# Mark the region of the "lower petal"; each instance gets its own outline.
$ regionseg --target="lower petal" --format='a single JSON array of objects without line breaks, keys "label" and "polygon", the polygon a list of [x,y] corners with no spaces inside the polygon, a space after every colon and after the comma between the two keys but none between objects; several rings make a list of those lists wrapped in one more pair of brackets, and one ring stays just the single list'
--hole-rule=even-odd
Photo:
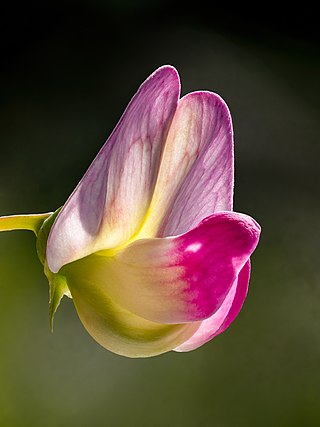
[{"label": "lower petal", "polygon": [[256,222],[246,215],[232,212],[219,212],[202,221],[196,228],[180,236],[171,238],[145,239],[136,241],[112,257],[97,255],[95,254],[65,266],[65,274],[72,274],[76,281],[87,281],[118,305],[144,319],[161,324],[177,324],[201,321],[213,315],[223,303],[238,275],[257,245],[260,229]]},{"label": "lower petal", "polygon": [[237,279],[230,290],[224,302],[216,313],[206,320],[202,321],[201,325],[192,337],[173,350],[180,352],[185,352],[193,350],[201,346],[226,330],[237,316],[241,309],[247,294],[250,275],[250,261],[248,261],[242,269]]}]

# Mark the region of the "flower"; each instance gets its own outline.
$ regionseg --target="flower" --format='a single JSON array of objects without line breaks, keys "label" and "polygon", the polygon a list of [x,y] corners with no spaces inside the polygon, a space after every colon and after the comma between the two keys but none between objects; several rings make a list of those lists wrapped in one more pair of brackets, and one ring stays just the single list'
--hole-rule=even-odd
[{"label": "flower", "polygon": [[116,353],[131,357],[147,357],[170,351],[190,351],[202,345],[225,330],[239,313],[247,293],[250,271],[250,257],[258,243],[260,227],[250,216],[232,211],[234,170],[233,165],[233,135],[230,114],[224,101],[216,94],[206,91],[191,92],[179,100],[180,84],[177,71],[172,66],[163,66],[157,70],[140,86],[111,135],[64,206],[53,214],[4,217],[0,218],[0,230],[23,228],[33,230],[37,236],[37,250],[50,283],[50,317],[51,321],[63,295],[72,296],[78,315],[90,335],[104,347]]}]

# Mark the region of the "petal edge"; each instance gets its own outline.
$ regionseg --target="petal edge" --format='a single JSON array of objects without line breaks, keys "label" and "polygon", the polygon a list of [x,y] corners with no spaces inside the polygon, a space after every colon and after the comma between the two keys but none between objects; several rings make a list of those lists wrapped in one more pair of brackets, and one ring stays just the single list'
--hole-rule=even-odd
[{"label": "petal edge", "polygon": [[250,276],[250,261],[248,261],[241,270],[238,277],[233,286],[230,290],[224,302],[217,312],[215,313],[209,318],[202,321],[200,326],[193,336],[178,347],[174,349],[174,351],[181,352],[186,352],[194,350],[198,348],[214,338],[216,336],[224,332],[228,328],[238,315],[243,305],[245,299],[247,295]]}]

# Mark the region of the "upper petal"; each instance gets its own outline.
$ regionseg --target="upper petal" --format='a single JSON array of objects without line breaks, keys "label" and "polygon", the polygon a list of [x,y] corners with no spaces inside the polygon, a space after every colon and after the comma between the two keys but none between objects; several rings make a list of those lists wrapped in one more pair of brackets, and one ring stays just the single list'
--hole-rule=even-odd
[{"label": "upper petal", "polygon": [[210,317],[202,321],[200,326],[193,336],[191,337],[178,347],[174,349],[175,351],[184,352],[193,350],[201,346],[226,330],[236,317],[241,309],[247,294],[250,275],[250,261],[248,261],[243,267],[220,308]]},{"label": "upper petal", "polygon": [[209,217],[188,233],[172,238],[142,239],[131,244],[113,257],[93,255],[71,265],[73,275],[81,280],[89,281],[115,303],[133,313],[150,321],[161,323],[185,323],[206,319],[219,309],[242,268],[257,245],[260,232],[260,228],[252,218],[242,214],[230,212],[219,212]]},{"label": "upper petal", "polygon": [[234,169],[233,164],[233,134],[230,113],[224,101],[216,94],[209,92],[195,92],[187,95],[180,100],[169,132],[161,162],[158,178],[146,221],[139,234],[140,237],[149,237],[150,235],[165,236],[175,235],[184,233],[196,226],[202,219],[217,211],[232,210]]},{"label": "upper petal", "polygon": [[163,145],[179,98],[180,86],[178,74],[173,67],[164,66],[151,75],[141,86],[131,101],[113,132],[60,212],[50,232],[47,248],[47,259],[50,270],[56,272],[65,264],[97,251],[120,245],[125,242],[138,230],[150,202],[153,192]]}]

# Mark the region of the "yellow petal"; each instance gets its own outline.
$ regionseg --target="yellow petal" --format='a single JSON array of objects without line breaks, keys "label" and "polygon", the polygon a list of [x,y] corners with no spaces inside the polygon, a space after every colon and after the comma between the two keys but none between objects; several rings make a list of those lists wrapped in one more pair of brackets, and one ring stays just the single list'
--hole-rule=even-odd
[{"label": "yellow petal", "polygon": [[68,285],[77,311],[81,321],[88,332],[97,342],[105,348],[117,354],[133,358],[154,356],[171,350],[184,342],[192,336],[200,325],[200,321],[190,324],[183,324],[165,325],[147,320],[134,314],[113,302],[105,291],[91,282],[77,275],[75,266],[83,260],[81,260],[73,264],[68,265],[63,268],[63,273],[67,275]]}]

